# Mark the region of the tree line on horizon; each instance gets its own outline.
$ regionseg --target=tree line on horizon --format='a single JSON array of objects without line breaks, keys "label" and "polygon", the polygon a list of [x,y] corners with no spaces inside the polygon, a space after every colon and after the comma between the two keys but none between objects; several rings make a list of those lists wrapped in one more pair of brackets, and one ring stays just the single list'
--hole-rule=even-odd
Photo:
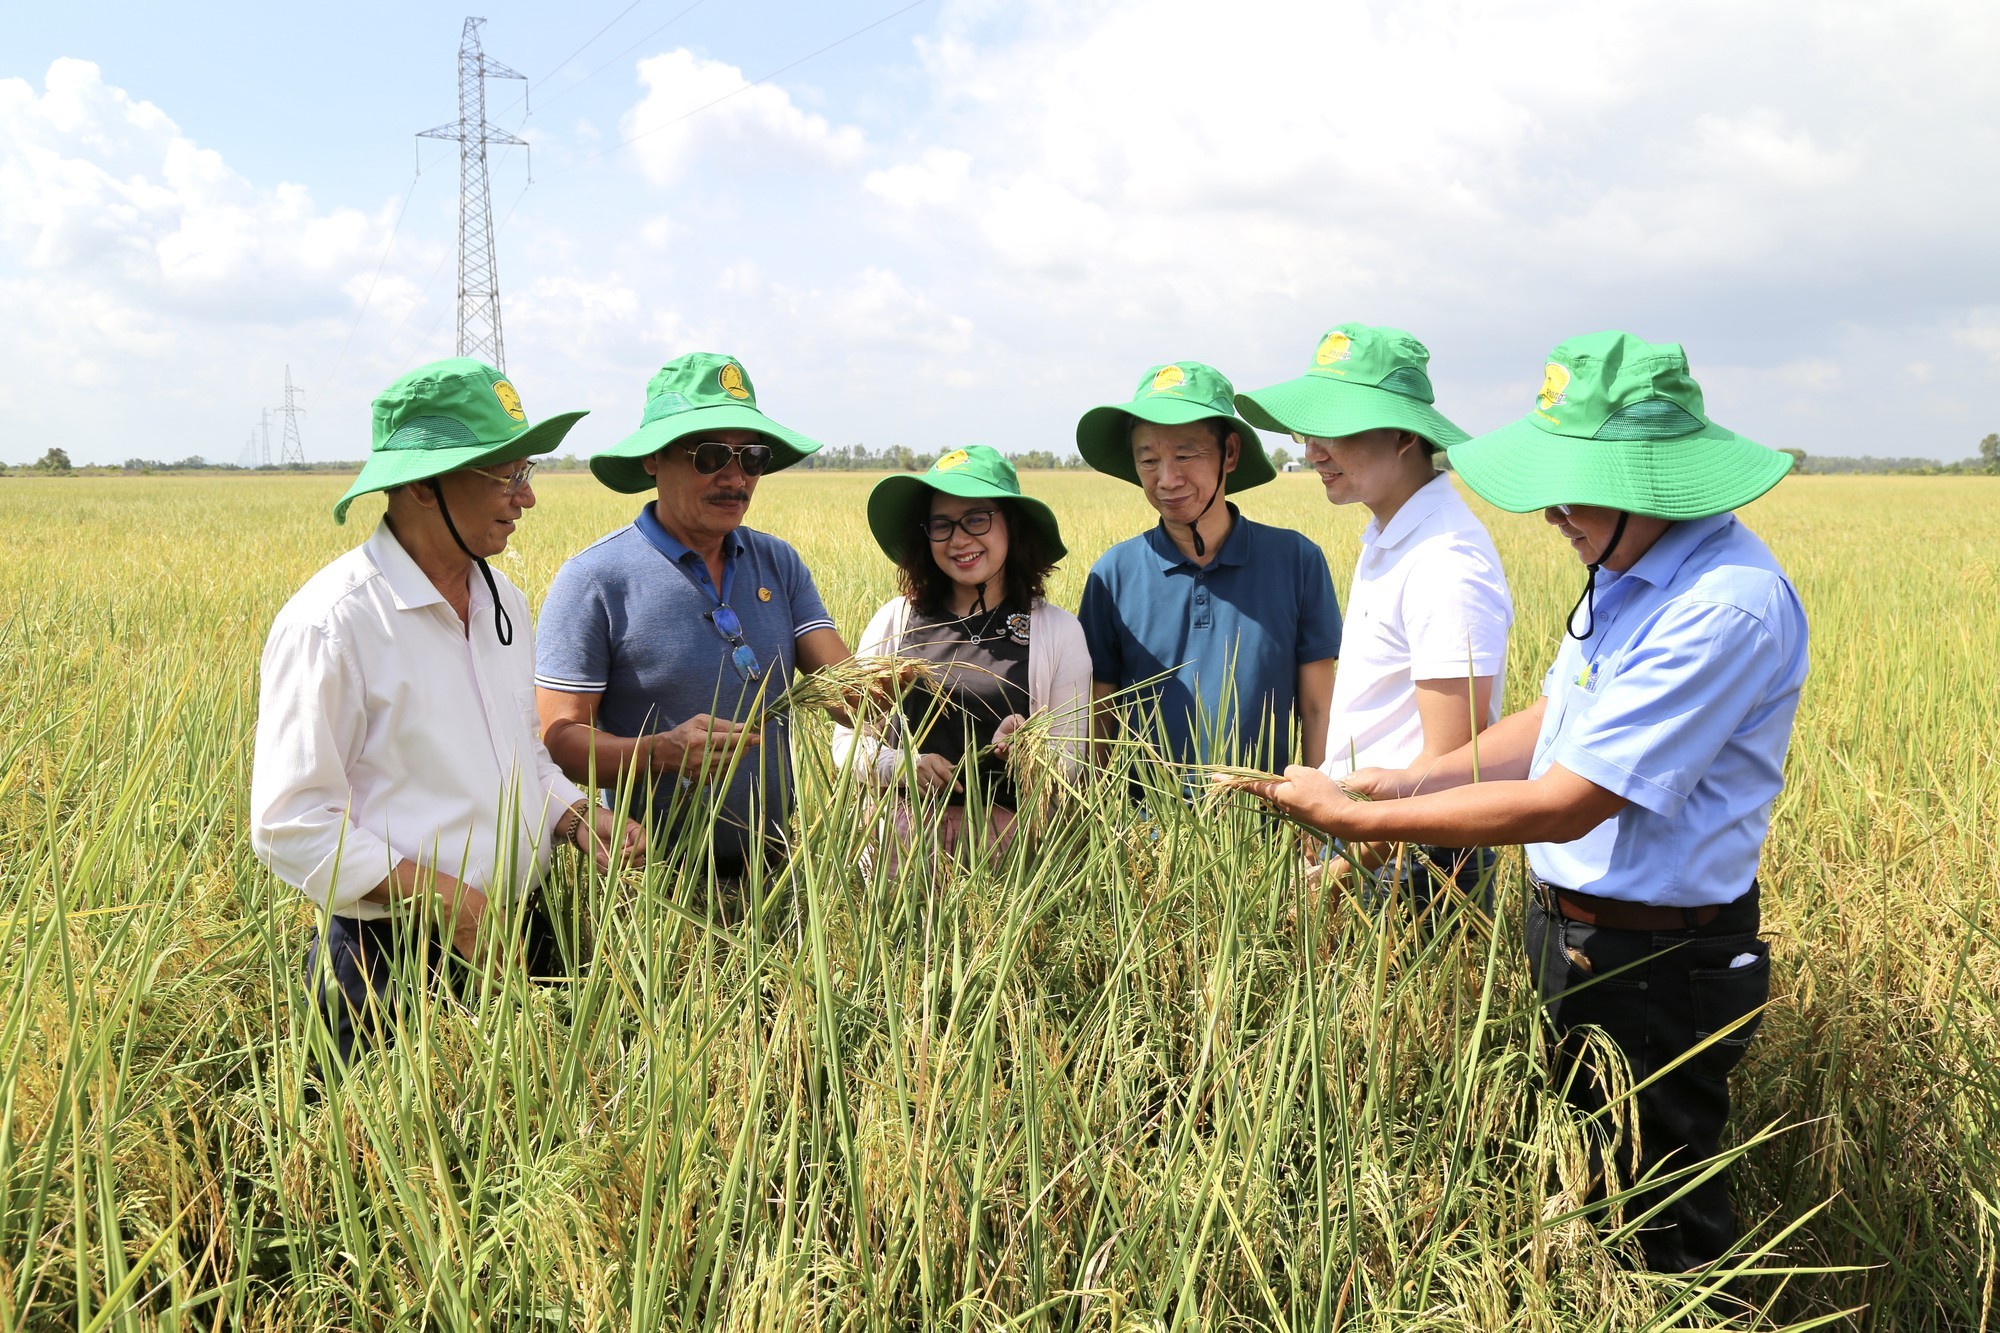
[{"label": "tree line on horizon", "polygon": [[[359,471],[361,460],[339,460],[246,467],[238,463],[212,462],[197,454],[173,462],[134,457],[118,465],[74,464],[65,448],[51,446],[36,463],[13,465],[0,462],[0,475],[139,475],[190,472],[256,473],[260,474]],[[1803,448],[1782,449],[1795,459],[1795,472],[1804,475],[1880,474],[1945,475],[2000,475],[2000,433],[1989,433],[1979,441],[1977,455],[1953,463],[1922,457],[1809,455]],[[921,472],[931,467],[947,450],[916,451],[901,445],[872,449],[860,444],[823,448],[797,465],[812,470]],[[1030,450],[1007,454],[1018,470],[1081,470],[1087,467],[1080,456],[1059,454],[1051,450]],[[545,472],[579,472],[587,469],[587,460],[571,455],[544,458],[539,466]],[[1283,471],[1294,461],[1291,451],[1281,446],[1267,451],[1274,465]]]}]

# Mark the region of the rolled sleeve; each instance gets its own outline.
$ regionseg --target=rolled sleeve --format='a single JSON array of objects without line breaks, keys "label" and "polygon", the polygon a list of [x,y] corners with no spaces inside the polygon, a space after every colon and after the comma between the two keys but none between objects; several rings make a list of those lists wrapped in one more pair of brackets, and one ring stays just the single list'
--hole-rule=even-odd
[{"label": "rolled sleeve", "polygon": [[254,852],[276,877],[337,914],[345,914],[386,879],[398,858],[385,839],[348,818],[353,796],[347,775],[349,761],[360,750],[366,727],[359,670],[318,626],[275,625],[263,655],[251,790],[251,839]]},{"label": "rolled sleeve", "polygon": [[1551,761],[1663,818],[1674,818],[1751,710],[1758,706],[1781,664],[1778,643],[1758,618],[1732,605],[1694,601],[1670,608],[1626,657],[1581,717],[1565,728],[1550,754]]}]

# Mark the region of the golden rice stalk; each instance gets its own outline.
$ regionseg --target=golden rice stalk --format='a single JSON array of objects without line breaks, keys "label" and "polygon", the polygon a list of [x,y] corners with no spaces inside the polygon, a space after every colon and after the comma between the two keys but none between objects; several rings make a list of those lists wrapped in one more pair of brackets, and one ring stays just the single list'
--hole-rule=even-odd
[{"label": "golden rice stalk", "polygon": [[769,701],[765,712],[790,715],[815,709],[844,711],[855,718],[892,709],[905,691],[916,685],[932,686],[939,680],[935,665],[923,659],[895,656],[854,657],[797,677],[790,686]]}]

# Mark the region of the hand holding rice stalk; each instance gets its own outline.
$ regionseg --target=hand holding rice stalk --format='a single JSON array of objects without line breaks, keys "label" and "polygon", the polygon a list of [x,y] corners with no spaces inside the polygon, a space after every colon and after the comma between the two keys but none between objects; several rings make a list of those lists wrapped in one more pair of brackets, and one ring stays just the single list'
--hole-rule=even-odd
[{"label": "hand holding rice stalk", "polygon": [[[1256,768],[1229,764],[1211,763],[1189,765],[1190,774],[1206,774],[1208,797],[1215,802],[1237,793],[1251,794],[1268,803],[1272,801],[1271,788],[1289,781],[1287,777]],[[1335,780],[1334,788],[1352,801],[1366,802],[1372,798]],[[1289,812],[1280,811],[1290,818]]]}]

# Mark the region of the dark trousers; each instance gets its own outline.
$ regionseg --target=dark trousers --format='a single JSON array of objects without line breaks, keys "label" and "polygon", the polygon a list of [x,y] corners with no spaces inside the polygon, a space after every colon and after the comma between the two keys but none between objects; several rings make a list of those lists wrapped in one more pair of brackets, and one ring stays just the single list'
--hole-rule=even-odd
[{"label": "dark trousers", "polygon": [[[472,982],[471,964],[451,950],[449,939],[426,930],[423,923],[413,918],[361,920],[333,915],[309,948],[305,962],[306,994],[330,1034],[343,1065],[367,1048],[388,1046],[400,1001],[396,979],[419,974],[454,1000],[467,992]],[[521,924],[523,954],[529,976],[555,975],[562,967],[553,931],[539,903],[531,900],[525,907]]]},{"label": "dark trousers", "polygon": [[[1757,937],[1761,919],[1756,884],[1706,925],[1690,929],[1655,931],[1608,929],[1568,920],[1555,913],[1543,890],[1528,905],[1525,934],[1531,971],[1560,1040],[1556,1076],[1567,1083],[1570,1104],[1588,1113],[1606,1105],[1605,1079],[1586,1062],[1577,1028],[1600,1027],[1628,1061],[1633,1085],[1655,1079],[1635,1096],[1642,1148],[1635,1162],[1629,1139],[1621,1137],[1611,1155],[1620,1179],[1628,1183],[1656,1167],[1671,1171],[1700,1162],[1716,1154],[1729,1109],[1727,1080],[1760,1025],[1770,986],[1768,945]],[[1639,1234],[1649,1269],[1681,1273],[1707,1265],[1732,1248],[1739,1235],[1723,1172],[1718,1172],[1670,1202]],[[1658,1071],[1720,1030],[1749,1014],[1757,1014],[1656,1080]],[[1680,1180],[1627,1202],[1628,1216],[1641,1213],[1686,1184]]]},{"label": "dark trousers", "polygon": [[1498,854],[1491,848],[1452,848],[1411,844],[1378,869],[1363,876],[1362,902],[1377,912],[1398,896],[1428,926],[1453,909],[1461,897],[1469,900],[1471,906],[1490,916],[1492,910],[1494,870]]}]

